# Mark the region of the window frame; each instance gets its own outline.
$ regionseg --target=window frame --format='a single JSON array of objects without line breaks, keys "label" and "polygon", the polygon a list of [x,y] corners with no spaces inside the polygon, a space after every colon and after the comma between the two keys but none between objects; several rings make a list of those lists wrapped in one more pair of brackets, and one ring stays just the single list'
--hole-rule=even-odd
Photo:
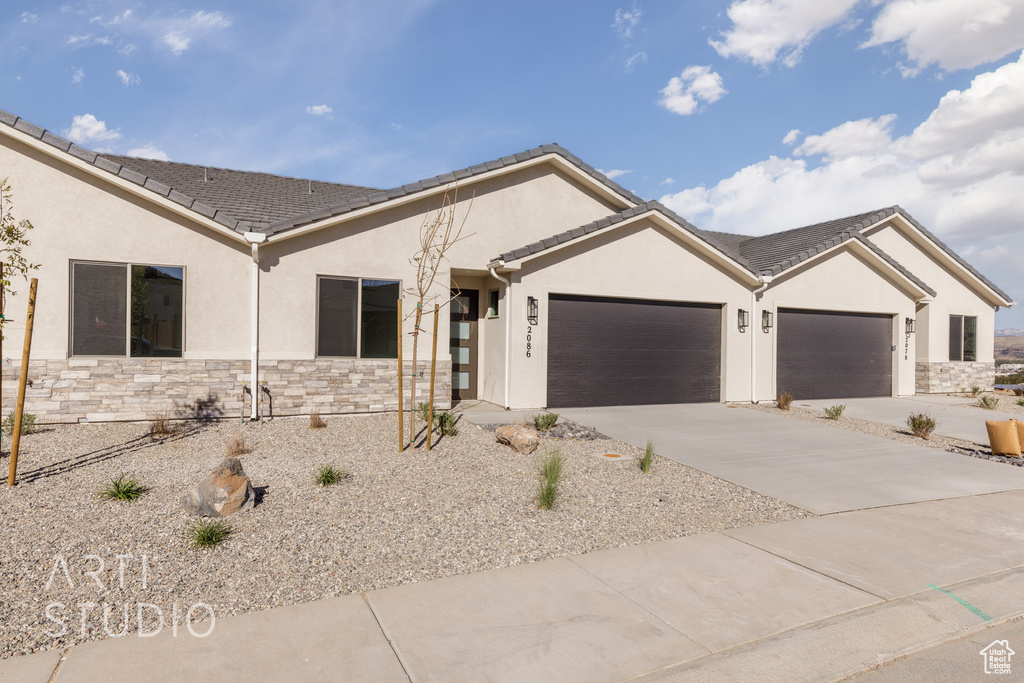
[{"label": "window frame", "polygon": [[[316,275],[314,329],[314,358],[337,359],[350,359],[363,360],[362,337],[361,330],[363,322],[362,318],[363,306],[363,295],[364,281],[374,281],[397,282],[400,294],[403,290],[403,281],[399,278],[352,276],[330,275],[319,273]],[[321,289],[320,284],[323,279],[355,281],[357,285],[356,310],[357,314],[355,334],[355,340],[356,356],[321,355],[319,347],[320,331],[320,293]],[[396,360],[396,358],[368,358],[368,360]]]},{"label": "window frame", "polygon": [[[954,357],[952,345],[948,348],[949,362],[977,362],[978,352],[978,324],[977,322],[978,316],[972,316],[960,314],[949,314],[949,338],[951,343],[953,339],[953,323],[954,319],[959,319],[959,327],[960,331],[959,338],[959,357]],[[973,325],[971,349],[973,358],[966,359],[968,347],[968,320],[973,321]]]},{"label": "window frame", "polygon": [[[500,308],[501,294],[500,289],[488,289],[488,305],[485,317],[488,319],[496,319],[500,318]],[[494,302],[494,306],[491,306],[492,297]]]},{"label": "window frame", "polygon": [[[187,290],[187,266],[167,263],[106,261],[94,259],[68,259],[68,292],[69,296],[68,307],[69,316],[68,320],[67,357],[78,359],[145,358],[182,359],[186,357],[187,324],[186,313],[188,307]],[[126,283],[125,314],[125,353],[117,355],[74,354],[74,324],[75,318],[74,301],[75,285],[74,268],[76,264],[122,267],[125,272]],[[182,270],[182,308],[181,331],[181,356],[171,356],[150,357],[146,356],[131,356],[131,295],[131,275],[133,266],[164,268],[178,268]]]}]

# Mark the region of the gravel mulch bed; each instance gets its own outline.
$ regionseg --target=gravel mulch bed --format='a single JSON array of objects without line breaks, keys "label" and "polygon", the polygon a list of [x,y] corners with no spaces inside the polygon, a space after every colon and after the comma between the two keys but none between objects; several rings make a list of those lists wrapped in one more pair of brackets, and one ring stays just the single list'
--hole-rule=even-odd
[{"label": "gravel mulch bed", "polygon": [[838,420],[832,420],[825,417],[823,411],[800,407],[794,404],[788,411],[781,410],[773,404],[763,403],[759,404],[737,404],[743,407],[824,425],[835,428],[850,430],[903,442],[994,461],[1016,466],[1024,466],[1024,458],[992,455],[990,446],[963,439],[934,434],[928,439],[922,439],[913,435],[908,428],[894,426],[862,419],[843,416]]},{"label": "gravel mulch bed", "polygon": [[[442,438],[430,454],[423,449],[397,454],[395,414],[327,418],[327,429],[309,430],[307,420],[280,419],[260,425],[225,423],[183,425],[169,438],[150,437],[144,424],[99,424],[48,427],[23,439],[17,488],[0,487],[4,534],[0,546],[0,658],[136,631],[137,603],[149,603],[161,609],[168,630],[177,604],[180,638],[185,612],[198,601],[210,605],[217,617],[614,547],[808,516],[804,511],[666,459],[658,458],[647,476],[634,464],[640,450],[610,439],[546,440],[534,455],[524,456],[496,443],[492,433],[460,420],[458,436]],[[192,520],[181,508],[182,496],[217,464],[229,442],[241,433],[252,450],[241,459],[260,497],[255,509],[229,518],[234,533],[218,548],[193,550],[184,532]],[[565,457],[562,497],[553,511],[539,510],[534,501],[539,463],[545,452],[558,447]],[[136,477],[151,490],[133,503],[96,499],[96,492],[122,473]],[[313,482],[313,471],[323,463],[346,469],[352,476],[333,486],[321,488]],[[155,611],[144,608],[143,630],[155,628]],[[618,462],[596,457],[610,451],[627,456]],[[109,619],[105,634],[103,602],[108,605]],[[201,608],[194,613],[196,622],[208,616]]]}]

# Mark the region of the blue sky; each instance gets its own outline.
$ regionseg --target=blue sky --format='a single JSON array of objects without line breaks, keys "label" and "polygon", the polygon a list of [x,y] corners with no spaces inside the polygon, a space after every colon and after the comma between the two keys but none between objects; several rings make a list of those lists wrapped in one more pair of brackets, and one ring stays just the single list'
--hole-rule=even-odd
[{"label": "blue sky", "polygon": [[[7,0],[0,29],[0,107],[98,150],[387,188],[555,141],[645,198],[660,199],[701,228],[761,234],[896,204],[900,204],[1020,302],[1024,302],[1024,14],[1024,0],[729,0],[701,2],[480,2],[413,0],[370,2],[125,2],[110,0],[54,3]],[[996,327],[1024,327],[1023,307],[997,313]]]}]

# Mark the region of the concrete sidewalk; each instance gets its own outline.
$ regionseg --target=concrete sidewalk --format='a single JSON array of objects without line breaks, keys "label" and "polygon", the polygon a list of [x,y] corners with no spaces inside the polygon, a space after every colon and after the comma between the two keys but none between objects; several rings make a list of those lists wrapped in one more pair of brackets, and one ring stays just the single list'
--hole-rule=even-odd
[{"label": "concrete sidewalk", "polygon": [[66,654],[51,652],[0,661],[0,681],[36,682],[205,680],[230,681],[650,681],[829,681],[955,639],[1024,613],[1024,490],[839,514],[645,544],[405,586],[217,620],[210,636],[196,639],[180,628],[176,638],[167,630],[154,638],[127,637],[75,645]]},{"label": "concrete sidewalk", "polygon": [[822,514],[1024,488],[1024,469],[851,431],[793,419],[741,407],[718,404],[689,404],[565,409],[559,414],[620,440],[641,447],[652,438],[657,454],[816,513]]},{"label": "concrete sidewalk", "polygon": [[[794,401],[795,405],[822,410],[826,407],[838,404],[846,404],[844,415],[905,428],[907,419],[911,414],[926,413],[937,421],[936,434],[964,439],[985,445],[989,443],[985,420],[1005,421],[1011,419],[1023,419],[1021,415],[983,409],[976,406],[977,399],[943,395],[919,395],[914,397],[892,398],[871,398]],[[1015,401],[1017,397],[1000,397],[1000,406]]]}]

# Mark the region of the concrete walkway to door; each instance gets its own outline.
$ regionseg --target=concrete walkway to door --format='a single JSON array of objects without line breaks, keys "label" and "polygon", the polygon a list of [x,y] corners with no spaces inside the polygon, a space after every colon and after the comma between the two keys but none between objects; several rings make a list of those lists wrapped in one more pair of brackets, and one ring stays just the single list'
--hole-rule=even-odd
[{"label": "concrete walkway to door", "polygon": [[558,414],[641,448],[650,437],[660,455],[818,514],[956,497],[1024,488],[1024,469],[1007,465],[746,409],[719,404],[672,405],[563,409]]}]

